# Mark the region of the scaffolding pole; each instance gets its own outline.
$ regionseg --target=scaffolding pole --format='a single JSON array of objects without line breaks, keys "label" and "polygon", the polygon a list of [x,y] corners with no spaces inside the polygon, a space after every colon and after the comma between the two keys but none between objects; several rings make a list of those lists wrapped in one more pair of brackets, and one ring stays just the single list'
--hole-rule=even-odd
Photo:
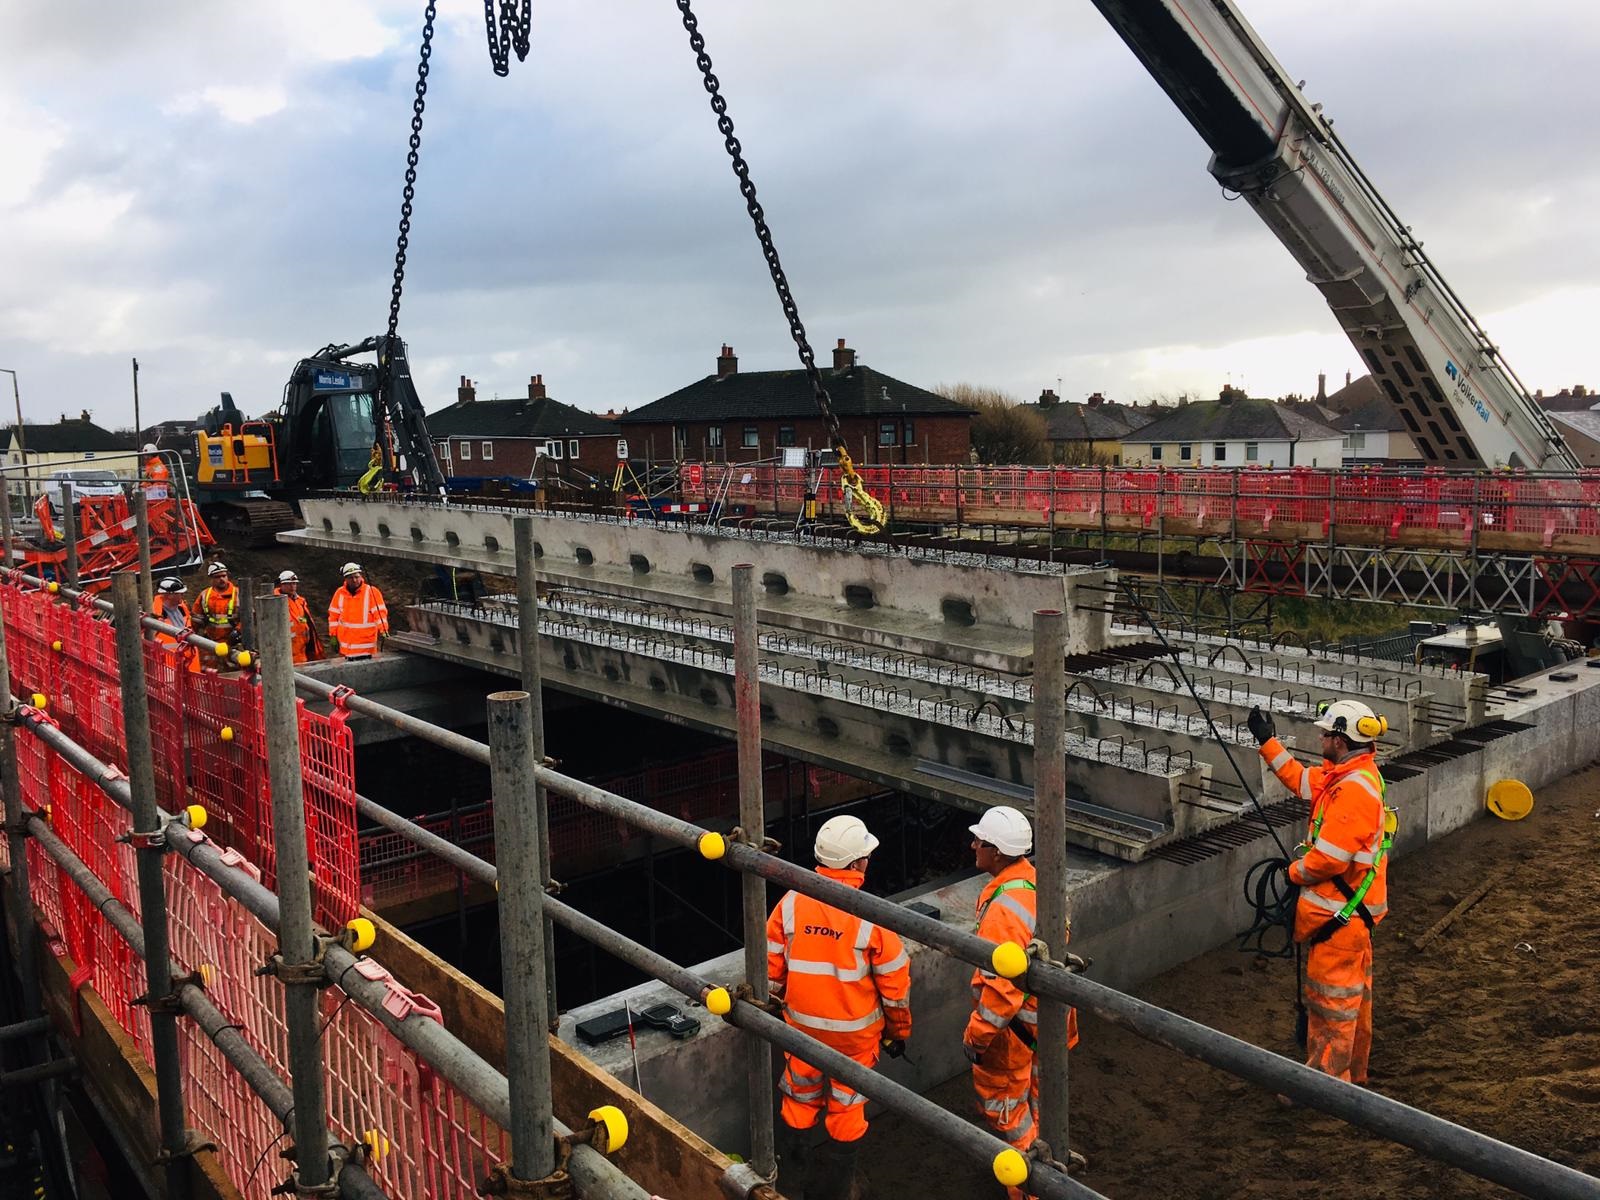
[{"label": "scaffolding pole", "polygon": [[268,767],[280,921],[278,925],[279,953],[274,965],[284,988],[290,1079],[294,1095],[294,1184],[303,1190],[319,1187],[328,1182],[330,1141],[318,1023],[320,969],[313,927],[300,740],[292,664],[292,641],[286,596],[268,595],[257,599],[253,616],[261,651],[262,705]]},{"label": "scaffolding pole", "polygon": [[143,487],[137,481],[133,486],[130,499],[135,525],[135,531],[138,550],[138,591],[141,611],[149,614],[153,609],[154,591],[148,497]]},{"label": "scaffolding pole", "polygon": [[65,581],[70,587],[77,588],[79,583],[78,526],[77,514],[73,485],[68,481],[62,481],[60,485],[60,495],[63,512],[62,531],[65,547]]},{"label": "scaffolding pole", "polygon": [[[1036,936],[1044,942],[1044,957],[1064,962],[1069,925],[1066,859],[1065,618],[1060,610],[1037,610],[1034,615],[1033,707],[1034,711],[1034,840],[1037,894]],[[1056,998],[1040,997],[1035,1050],[1039,1067],[1039,1119],[1041,1135],[1062,1162],[1068,1158],[1068,1007]]]},{"label": "scaffolding pole", "polygon": [[[530,735],[534,763],[542,763],[546,757],[542,697],[542,671],[539,643],[539,613],[532,518],[519,516],[513,523],[517,579],[518,617],[518,641],[522,689],[529,694],[530,714]],[[542,785],[535,784],[535,808],[537,819],[537,867],[542,887],[547,891],[554,890],[549,831],[548,794]],[[545,917],[544,934],[546,1013],[553,1024],[559,1012],[553,929]]]},{"label": "scaffolding pole", "polygon": [[488,696],[487,724],[491,750],[491,779],[496,857],[506,870],[499,891],[499,923],[507,1071],[511,1117],[512,1175],[520,1181],[543,1180],[556,1169],[545,979],[546,963],[544,897],[539,860],[536,784],[533,775],[532,706],[528,692],[506,691]]},{"label": "scaffolding pole", "polygon": [[[294,1105],[292,1092],[246,1040],[239,1026],[217,1009],[201,986],[185,981],[176,992],[178,1003],[288,1131]],[[28,814],[29,831],[41,847],[105,918],[110,926],[141,959],[146,958],[146,943],[138,920],[77,855],[60,840],[48,822],[36,814]],[[389,1200],[360,1165],[346,1162],[338,1178],[341,1196],[354,1200]],[[183,973],[178,964],[169,962],[169,973],[175,977]]]},{"label": "scaffolding pole", "polygon": [[120,682],[132,832],[144,941],[150,952],[145,957],[148,1008],[157,1091],[157,1106],[168,1196],[176,1200],[189,1197],[191,1185],[177,1031],[177,1014],[167,1002],[172,991],[163,862],[165,842],[157,798],[144,663],[145,642],[141,633],[136,579],[123,573],[114,578],[115,639]]},{"label": "scaffolding pole", "polygon": [[[747,844],[759,849],[764,845],[765,809],[763,792],[758,627],[752,563],[733,566],[733,628],[739,800],[739,823]],[[772,1049],[765,1040],[753,1034],[746,1038],[749,1133],[749,1160],[756,1172],[769,1179],[776,1177]],[[744,978],[759,1004],[769,1000],[766,944],[767,890],[761,878],[747,873],[741,875]]]}]

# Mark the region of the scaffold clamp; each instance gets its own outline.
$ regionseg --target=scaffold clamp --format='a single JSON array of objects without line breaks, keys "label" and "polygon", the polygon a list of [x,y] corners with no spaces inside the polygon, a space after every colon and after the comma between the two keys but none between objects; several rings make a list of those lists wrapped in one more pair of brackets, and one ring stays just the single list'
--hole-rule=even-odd
[{"label": "scaffold clamp", "polygon": [[739,843],[766,854],[777,854],[781,849],[781,843],[775,839],[764,835],[758,839],[752,837],[746,833],[742,826],[736,826],[727,834],[728,840]]},{"label": "scaffold clamp", "polygon": [[273,954],[265,965],[256,969],[255,975],[275,975],[285,986],[308,985],[320,988],[328,986],[331,981],[327,977],[319,955],[308,962],[298,963],[287,963],[280,954]]},{"label": "scaffold clamp", "polygon": [[1026,951],[1028,957],[1072,973],[1079,974],[1086,972],[1094,961],[1069,952],[1064,957],[1064,961],[1050,957],[1049,947],[1043,940],[1035,938],[1029,942]]},{"label": "scaffold clamp", "polygon": [[539,1180],[521,1180],[512,1175],[508,1163],[498,1163],[491,1167],[488,1176],[477,1185],[477,1193],[482,1196],[529,1197],[538,1200],[575,1200],[578,1196],[571,1177],[564,1167],[571,1148],[562,1140],[557,1138],[558,1164],[551,1174]]},{"label": "scaffold clamp", "polygon": [[217,1144],[205,1138],[199,1131],[192,1129],[184,1129],[184,1145],[175,1150],[162,1149],[152,1160],[153,1165],[159,1166],[185,1158],[190,1158],[202,1151],[216,1152],[219,1148]]}]

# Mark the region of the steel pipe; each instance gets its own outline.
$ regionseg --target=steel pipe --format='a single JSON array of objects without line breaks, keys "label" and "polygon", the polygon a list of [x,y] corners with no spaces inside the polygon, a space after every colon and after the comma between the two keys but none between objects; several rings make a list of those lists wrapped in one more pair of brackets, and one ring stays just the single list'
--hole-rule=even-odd
[{"label": "steel pipe", "polygon": [[77,588],[79,583],[78,526],[76,503],[73,485],[68,481],[62,480],[59,491],[62,508],[62,532],[65,548],[65,559],[64,570],[66,583],[73,588]]},{"label": "steel pipe", "polygon": [[[202,987],[186,982],[177,991],[178,1001],[200,1029],[212,1040],[245,1082],[288,1130],[293,1110],[292,1093],[266,1061],[250,1045],[237,1026],[214,1005]],[[108,923],[140,958],[145,958],[145,942],[139,922],[127,908],[57,836],[48,821],[32,813],[28,819],[31,834],[67,877],[82,891]],[[355,1200],[389,1200],[360,1165],[346,1163],[339,1176],[340,1191]],[[169,973],[180,974],[181,965],[169,962]]]},{"label": "steel pipe", "polygon": [[[543,763],[546,749],[542,699],[542,670],[539,640],[539,613],[532,518],[519,516],[513,522],[517,580],[517,626],[522,689],[529,694],[531,721],[530,733],[534,763]],[[547,791],[536,782],[534,786],[537,823],[537,865],[542,886],[546,891],[553,889]],[[545,918],[544,933],[546,1012],[553,1020],[558,1010],[554,936],[549,921]]]},{"label": "steel pipe", "polygon": [[319,1027],[320,994],[314,980],[303,977],[318,955],[314,936],[299,726],[292,665],[292,640],[286,596],[270,595],[259,598],[253,616],[261,648],[262,705],[276,863],[280,979],[284,982],[290,1080],[294,1095],[294,1154],[297,1184],[313,1189],[326,1183],[330,1175],[328,1126]]},{"label": "steel pipe", "polygon": [[144,660],[145,643],[138,623],[139,607],[136,578],[123,573],[113,578],[113,603],[117,617],[115,638],[122,706],[135,863],[144,941],[149,950],[145,960],[152,1056],[156,1079],[159,1128],[166,1158],[165,1175],[168,1194],[178,1200],[191,1195],[191,1181],[186,1156],[187,1138],[175,1013],[163,1004],[171,991],[167,911],[162,860],[163,847],[157,836],[162,827],[157,799]]},{"label": "steel pipe", "polygon": [[555,1170],[548,1018],[546,1010],[544,885],[541,880],[531,730],[532,708],[528,692],[510,691],[489,695],[487,719],[491,751],[491,788],[497,861],[504,869],[499,895],[502,984],[511,1124],[506,1127],[512,1138],[512,1175],[519,1180],[543,1180]]},{"label": "steel pipe", "polygon": [[138,574],[139,602],[141,610],[146,613],[153,611],[154,589],[148,503],[148,497],[143,487],[137,481],[132,487],[130,502],[135,523],[135,530],[138,553]]},{"label": "steel pipe", "polygon": [[[1069,925],[1066,853],[1065,618],[1060,610],[1039,610],[1034,613],[1034,841],[1037,894],[1036,936],[1044,941],[1049,958],[1064,961]],[[1041,1135],[1064,1162],[1068,1151],[1068,1007],[1053,997],[1039,998],[1035,1051],[1039,1068],[1038,1112]]]},{"label": "steel pipe", "polygon": [[[736,564],[732,569],[734,669],[740,826],[749,845],[762,847],[765,836],[759,670],[759,632],[752,563]],[[769,1179],[776,1176],[774,1115],[773,1056],[769,1044],[753,1034],[745,1039],[748,1103],[749,1161],[756,1171]],[[759,1003],[765,1004],[769,997],[766,944],[766,886],[759,877],[743,872],[741,884],[744,978]]]}]

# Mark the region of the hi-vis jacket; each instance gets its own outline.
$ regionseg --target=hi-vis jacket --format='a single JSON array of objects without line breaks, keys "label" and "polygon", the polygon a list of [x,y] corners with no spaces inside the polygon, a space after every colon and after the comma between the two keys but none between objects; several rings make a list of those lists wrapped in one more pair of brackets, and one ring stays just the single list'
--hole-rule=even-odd
[{"label": "hi-vis jacket", "polygon": [[[880,1038],[907,1039],[911,1032],[909,960],[898,935],[861,918],[830,907],[813,898],[791,891],[776,905],[767,922],[768,980],[772,994],[783,1001],[787,1022],[852,1058],[870,1051],[875,1056]],[[862,872],[818,866],[817,874],[858,889],[865,879]]]},{"label": "hi-vis jacket", "polygon": [[1275,737],[1262,746],[1260,753],[1286,788],[1312,805],[1306,853],[1289,865],[1289,879],[1302,887],[1296,913],[1295,938],[1303,941],[1344,908],[1350,896],[1356,894],[1369,873],[1376,872],[1362,900],[1375,925],[1387,915],[1387,858],[1382,852],[1385,816],[1384,783],[1370,751],[1336,764],[1325,761],[1322,766],[1304,767]]},{"label": "hi-vis jacket", "polygon": [[353,594],[343,585],[336,590],[330,602],[328,616],[328,629],[330,636],[337,639],[341,656],[362,656],[376,654],[378,647],[378,636],[389,632],[388,613],[381,591],[364,580],[361,587]]},{"label": "hi-vis jacket", "polygon": [[224,636],[238,621],[239,588],[230,582],[225,590],[218,585],[211,585],[202,590],[197,599],[193,612],[197,620],[207,626],[203,632],[215,639],[220,633]]},{"label": "hi-vis jacket", "polygon": [[290,628],[292,662],[297,664],[306,662],[321,655],[315,654],[316,644],[315,630],[312,625],[309,604],[305,597],[296,593],[290,594],[280,587],[275,589],[275,594],[286,596]]},{"label": "hi-vis jacket", "polygon": [[[1031,1056],[1037,1036],[1038,1000],[1013,981],[981,968],[974,971],[971,981],[974,1009],[963,1034],[963,1042],[982,1051],[1011,1026],[1020,1044],[1016,1048]],[[1028,859],[1019,859],[990,880],[977,901],[977,936],[998,943],[1013,942],[1025,949],[1034,937],[1037,919],[1036,870]],[[1078,1043],[1076,1011],[1068,1009],[1068,1046]]]}]

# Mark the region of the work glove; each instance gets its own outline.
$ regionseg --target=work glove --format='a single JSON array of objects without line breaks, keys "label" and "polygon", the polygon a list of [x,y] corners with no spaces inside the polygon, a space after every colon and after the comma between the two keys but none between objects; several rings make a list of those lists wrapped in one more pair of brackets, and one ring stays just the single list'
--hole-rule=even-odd
[{"label": "work glove", "polygon": [[1247,725],[1251,733],[1256,739],[1259,745],[1263,745],[1275,736],[1275,726],[1270,715],[1262,711],[1259,706],[1253,706],[1247,718]]},{"label": "work glove", "polygon": [[889,1058],[896,1059],[904,1057],[907,1044],[905,1039],[895,1038],[885,1038],[881,1046],[883,1054]]},{"label": "work glove", "polygon": [[337,654],[339,650],[339,640],[337,636],[330,634],[328,638],[328,653],[331,655]]},{"label": "work glove", "polygon": [[963,1052],[968,1061],[976,1066],[979,1063],[983,1056],[985,1048],[976,1046],[963,1040]]}]

